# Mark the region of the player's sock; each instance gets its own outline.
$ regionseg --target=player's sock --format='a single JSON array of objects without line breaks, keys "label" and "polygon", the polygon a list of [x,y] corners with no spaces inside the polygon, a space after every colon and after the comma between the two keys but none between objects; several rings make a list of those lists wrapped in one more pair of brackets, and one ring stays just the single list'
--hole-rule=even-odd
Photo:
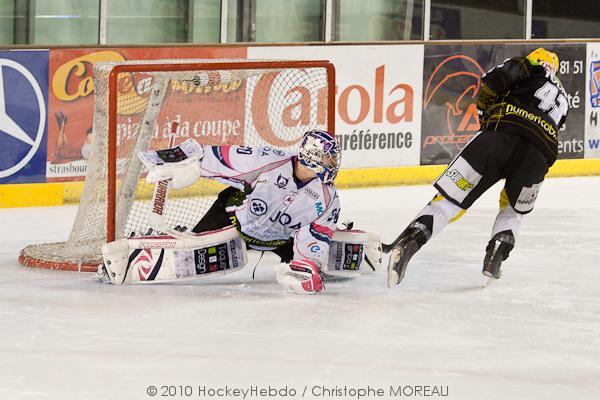
[{"label": "player's sock", "polygon": [[435,236],[449,224],[457,220],[464,215],[466,211],[453,203],[440,194],[437,194],[421,211],[417,216],[415,220],[411,225],[419,222],[425,224],[430,237]]},{"label": "player's sock", "polygon": [[504,231],[510,231],[514,237],[518,236],[524,215],[516,211],[510,204],[505,190],[502,190],[500,197],[500,208],[493,227],[492,230],[491,237],[493,237],[497,234]]}]

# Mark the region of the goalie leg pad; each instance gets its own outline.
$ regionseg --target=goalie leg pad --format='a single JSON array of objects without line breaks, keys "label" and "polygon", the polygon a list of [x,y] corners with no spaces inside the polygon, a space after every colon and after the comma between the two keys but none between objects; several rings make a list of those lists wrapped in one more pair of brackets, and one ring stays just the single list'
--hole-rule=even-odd
[{"label": "goalie leg pad", "polygon": [[139,238],[121,239],[102,246],[105,267],[112,284],[125,284],[167,282],[188,279],[199,279],[215,277],[238,271],[246,265],[247,259],[245,244],[234,227],[229,227],[220,230],[207,232],[197,235],[165,236],[148,236]]},{"label": "goalie leg pad", "polygon": [[365,266],[361,269],[361,273],[371,273],[377,271],[381,267],[382,263],[382,251],[381,236],[379,232],[367,232],[368,236],[368,239],[365,251]]},{"label": "goalie leg pad", "polygon": [[336,230],[330,243],[327,263],[322,269],[322,273],[326,276],[330,276],[340,278],[353,278],[359,276],[361,273],[372,272],[378,269],[382,261],[381,242],[379,233],[356,230]]}]

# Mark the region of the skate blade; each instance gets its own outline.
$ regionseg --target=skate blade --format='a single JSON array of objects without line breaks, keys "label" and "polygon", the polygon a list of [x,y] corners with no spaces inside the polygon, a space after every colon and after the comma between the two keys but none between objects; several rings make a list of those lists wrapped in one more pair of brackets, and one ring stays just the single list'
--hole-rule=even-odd
[{"label": "skate blade", "polygon": [[495,281],[498,280],[492,277],[489,277],[485,276],[482,284],[482,288],[485,288],[489,286]]},{"label": "skate blade", "polygon": [[388,271],[388,288],[392,288],[400,283],[399,274],[394,270],[390,268]]},{"label": "skate blade", "polygon": [[492,284],[494,282],[498,280],[500,278],[495,278],[490,272],[484,271],[482,273],[484,276],[483,285],[482,283],[482,288],[485,288]]},{"label": "skate blade", "polygon": [[402,278],[399,274],[394,268],[394,267],[400,260],[402,256],[403,252],[401,249],[394,249],[391,254],[388,267],[388,288],[391,288],[397,285],[401,282]]}]

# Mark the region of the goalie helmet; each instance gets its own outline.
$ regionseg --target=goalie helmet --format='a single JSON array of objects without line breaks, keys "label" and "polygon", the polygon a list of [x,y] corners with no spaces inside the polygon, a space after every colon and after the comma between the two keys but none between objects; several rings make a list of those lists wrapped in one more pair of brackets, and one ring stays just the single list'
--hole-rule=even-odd
[{"label": "goalie helmet", "polygon": [[547,50],[542,47],[535,50],[529,54],[526,58],[532,62],[532,63],[541,65],[543,67],[548,71],[556,75],[559,67],[559,60],[557,54],[554,53]]},{"label": "goalie helmet", "polygon": [[336,139],[329,132],[318,130],[314,130],[305,133],[300,146],[299,155],[299,159],[300,163],[315,172],[318,178],[325,183],[331,183],[335,180],[341,161],[341,152],[340,147]]}]

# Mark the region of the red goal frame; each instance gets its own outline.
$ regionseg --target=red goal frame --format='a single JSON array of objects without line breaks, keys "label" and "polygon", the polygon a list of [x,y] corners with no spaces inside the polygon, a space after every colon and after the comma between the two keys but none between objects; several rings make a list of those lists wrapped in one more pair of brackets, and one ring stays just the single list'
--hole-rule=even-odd
[{"label": "red goal frame", "polygon": [[[108,110],[107,155],[106,160],[107,164],[106,212],[106,241],[110,242],[116,240],[117,137],[117,96],[118,76],[122,73],[184,71],[262,69],[297,69],[322,68],[326,70],[327,87],[327,130],[335,136],[335,69],[332,63],[326,60],[304,61],[289,61],[285,60],[269,61],[254,61],[246,59],[207,62],[192,60],[143,60],[146,64],[127,63],[114,65],[108,75]],[[68,242],[58,243],[43,243],[26,246],[19,255],[19,262],[24,266],[55,270],[87,272],[97,272],[97,262],[80,261],[61,256],[64,248]],[[95,182],[88,182],[86,177],[85,188]],[[100,248],[94,256],[100,255]]]}]

